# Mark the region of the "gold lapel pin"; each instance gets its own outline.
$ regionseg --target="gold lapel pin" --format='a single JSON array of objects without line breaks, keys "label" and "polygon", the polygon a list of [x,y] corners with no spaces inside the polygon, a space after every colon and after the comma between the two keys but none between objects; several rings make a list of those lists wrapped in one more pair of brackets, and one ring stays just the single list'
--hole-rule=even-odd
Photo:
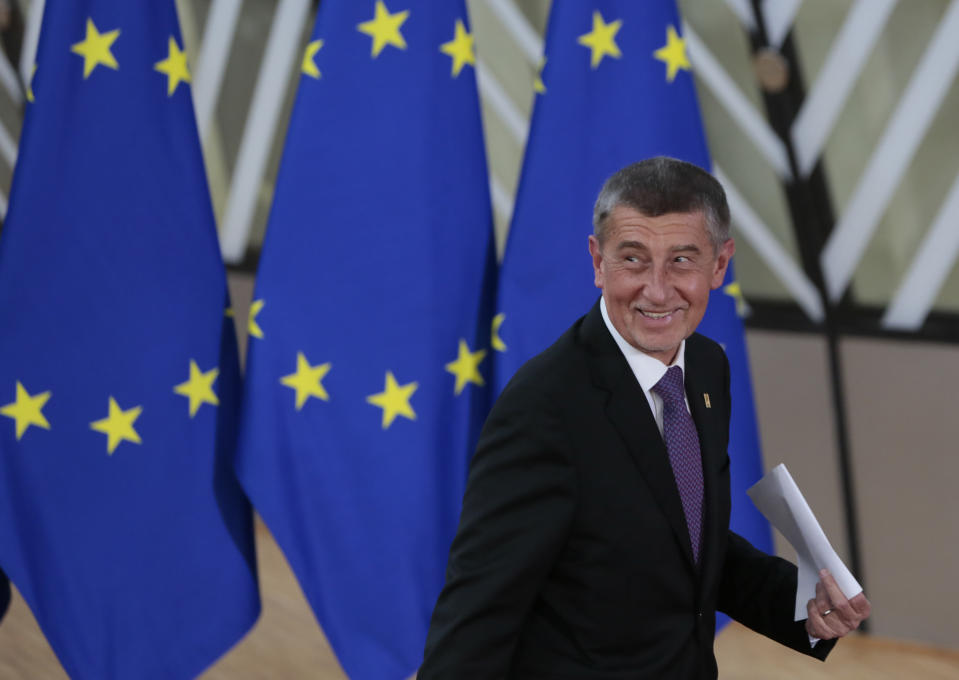
[{"label": "gold lapel pin", "polygon": [[711,408],[711,404],[710,397],[708,393],[703,394],[705,406],[707,409]]}]

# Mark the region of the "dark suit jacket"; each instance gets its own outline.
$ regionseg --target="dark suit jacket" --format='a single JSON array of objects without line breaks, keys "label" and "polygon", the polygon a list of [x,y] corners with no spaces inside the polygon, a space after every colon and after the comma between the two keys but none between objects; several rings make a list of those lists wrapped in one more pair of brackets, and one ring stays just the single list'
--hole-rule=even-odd
[{"label": "dark suit jacket", "polygon": [[[824,659],[833,643],[821,642],[811,650],[802,622],[791,620],[797,583],[795,566],[759,551],[728,529],[730,509],[728,438],[730,411],[728,365],[721,347],[696,333],[686,342],[686,391],[701,443],[705,488],[705,522],[700,565],[694,565],[682,508],[665,446],[641,388],[604,324],[598,304],[551,347],[521,368],[500,396],[485,425],[471,465],[459,528],[451,549],[446,583],[434,611],[419,679],[572,678],[590,679],[713,678],[718,674],[712,648],[717,608],[748,626],[799,651]],[[703,395],[709,393],[711,408],[706,408]]]},{"label": "dark suit jacket", "polygon": [[3,618],[9,605],[11,598],[10,584],[4,572],[0,569],[0,621]]}]

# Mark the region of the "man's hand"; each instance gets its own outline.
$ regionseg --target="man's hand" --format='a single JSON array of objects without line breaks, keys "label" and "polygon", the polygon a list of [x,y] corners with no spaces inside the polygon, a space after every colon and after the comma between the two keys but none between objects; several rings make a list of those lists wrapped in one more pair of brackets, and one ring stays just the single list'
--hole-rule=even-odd
[{"label": "man's hand", "polygon": [[820,573],[820,580],[816,585],[816,597],[809,600],[807,607],[808,617],[806,623],[806,629],[809,635],[815,638],[826,640],[842,637],[859,627],[860,623],[870,615],[871,604],[862,592],[850,600],[845,597],[831,574],[824,568]]}]

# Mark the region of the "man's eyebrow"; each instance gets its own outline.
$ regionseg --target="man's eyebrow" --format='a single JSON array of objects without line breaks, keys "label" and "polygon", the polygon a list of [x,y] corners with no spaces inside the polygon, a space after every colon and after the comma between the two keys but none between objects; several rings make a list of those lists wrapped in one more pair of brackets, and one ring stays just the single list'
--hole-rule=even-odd
[{"label": "man's eyebrow", "polygon": [[[616,247],[617,250],[632,249],[647,251],[650,249],[643,243],[638,241],[629,240],[619,242]],[[701,248],[695,244],[682,244],[670,247],[670,252],[692,252],[697,253],[701,252]]]}]

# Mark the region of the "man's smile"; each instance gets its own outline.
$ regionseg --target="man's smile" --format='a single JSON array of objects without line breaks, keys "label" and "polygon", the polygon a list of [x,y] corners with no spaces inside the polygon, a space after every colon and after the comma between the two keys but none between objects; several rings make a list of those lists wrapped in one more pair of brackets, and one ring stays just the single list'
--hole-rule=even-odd
[{"label": "man's smile", "polygon": [[640,314],[646,318],[654,320],[661,320],[672,316],[672,315],[680,310],[678,308],[662,311],[655,311],[651,310],[637,309],[640,313]]}]

